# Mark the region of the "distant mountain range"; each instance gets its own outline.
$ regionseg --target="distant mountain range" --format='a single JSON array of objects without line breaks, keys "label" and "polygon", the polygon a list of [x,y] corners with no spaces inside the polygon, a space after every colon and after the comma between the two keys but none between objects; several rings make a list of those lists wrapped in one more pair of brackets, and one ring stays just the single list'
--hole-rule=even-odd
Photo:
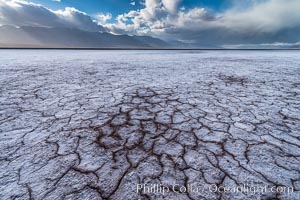
[{"label": "distant mountain range", "polygon": [[290,48],[300,49],[300,45],[294,45]]},{"label": "distant mountain range", "polygon": [[164,41],[159,39],[146,36],[115,35],[105,32],[91,32],[73,28],[65,28],[55,27],[51,28],[43,27],[35,27],[27,26],[17,27],[6,25],[0,27],[0,47],[27,48],[169,48],[172,46]]},{"label": "distant mountain range", "polygon": [[197,48],[214,49],[264,49],[299,49],[300,47],[299,43],[294,45],[289,43],[285,44],[272,46],[267,44],[265,45],[256,44],[219,46],[211,44],[191,44],[178,41],[163,41],[163,40],[147,36],[115,35],[107,32],[99,31],[88,31],[75,28],[61,27],[44,27],[24,26],[18,27],[7,25],[2,25],[0,28],[0,48],[122,48],[145,49],[167,49],[182,48],[193,49]]}]

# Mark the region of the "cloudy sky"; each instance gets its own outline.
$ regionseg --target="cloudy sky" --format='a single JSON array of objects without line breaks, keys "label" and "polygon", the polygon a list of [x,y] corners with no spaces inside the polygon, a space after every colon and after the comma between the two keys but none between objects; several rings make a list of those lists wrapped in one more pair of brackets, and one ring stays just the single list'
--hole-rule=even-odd
[{"label": "cloudy sky", "polygon": [[28,1],[22,0],[0,0],[0,25],[27,26],[58,27],[70,27],[90,31],[104,31],[116,34],[145,35],[155,37],[169,41],[177,41],[195,45],[196,46],[211,46],[236,47],[264,45],[264,46],[299,45],[300,39],[300,0],[83,0],[32,0]]}]

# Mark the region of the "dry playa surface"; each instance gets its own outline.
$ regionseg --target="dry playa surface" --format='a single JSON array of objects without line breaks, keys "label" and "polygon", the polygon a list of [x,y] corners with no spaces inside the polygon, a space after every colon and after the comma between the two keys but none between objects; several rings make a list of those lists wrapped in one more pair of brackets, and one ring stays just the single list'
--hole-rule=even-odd
[{"label": "dry playa surface", "polygon": [[[71,200],[132,199],[180,199],[210,200],[217,199],[283,199],[300,200],[300,51],[106,51],[0,50],[0,199],[37,200],[67,199]],[[259,193],[243,190],[234,192],[233,188],[245,186],[249,188],[267,188]],[[169,189],[165,194],[161,192],[160,188]]]}]

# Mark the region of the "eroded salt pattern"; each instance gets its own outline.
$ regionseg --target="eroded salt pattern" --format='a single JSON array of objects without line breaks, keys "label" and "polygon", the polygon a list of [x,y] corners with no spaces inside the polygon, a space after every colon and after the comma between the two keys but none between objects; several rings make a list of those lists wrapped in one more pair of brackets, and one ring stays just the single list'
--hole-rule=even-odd
[{"label": "eroded salt pattern", "polygon": [[[300,199],[300,52],[294,51],[49,51],[0,50],[0,199],[155,199]],[[268,191],[258,194],[246,192],[215,192],[208,189],[211,185],[234,188],[246,183],[275,189],[287,187],[293,191]],[[202,190],[198,192],[189,191],[183,192],[170,191],[166,193],[137,191],[137,184],[160,184],[171,188],[175,184],[179,187],[187,187],[192,184],[196,184]]]}]

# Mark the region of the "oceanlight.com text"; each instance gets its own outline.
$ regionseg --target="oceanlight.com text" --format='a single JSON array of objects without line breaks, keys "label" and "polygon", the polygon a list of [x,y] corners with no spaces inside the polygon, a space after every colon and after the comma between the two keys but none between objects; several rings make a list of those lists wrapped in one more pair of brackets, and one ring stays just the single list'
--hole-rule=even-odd
[{"label": "oceanlight.com text", "polygon": [[291,193],[295,192],[293,187],[283,186],[260,186],[244,184],[235,187],[231,186],[225,186],[213,184],[208,185],[204,186],[200,186],[197,182],[192,184],[183,185],[175,184],[170,185],[156,184],[137,184],[136,187],[136,192],[138,193],[149,194],[161,194],[163,195],[170,192],[179,193],[196,193],[201,194],[209,192],[210,193],[246,193],[255,195],[269,193]]}]

